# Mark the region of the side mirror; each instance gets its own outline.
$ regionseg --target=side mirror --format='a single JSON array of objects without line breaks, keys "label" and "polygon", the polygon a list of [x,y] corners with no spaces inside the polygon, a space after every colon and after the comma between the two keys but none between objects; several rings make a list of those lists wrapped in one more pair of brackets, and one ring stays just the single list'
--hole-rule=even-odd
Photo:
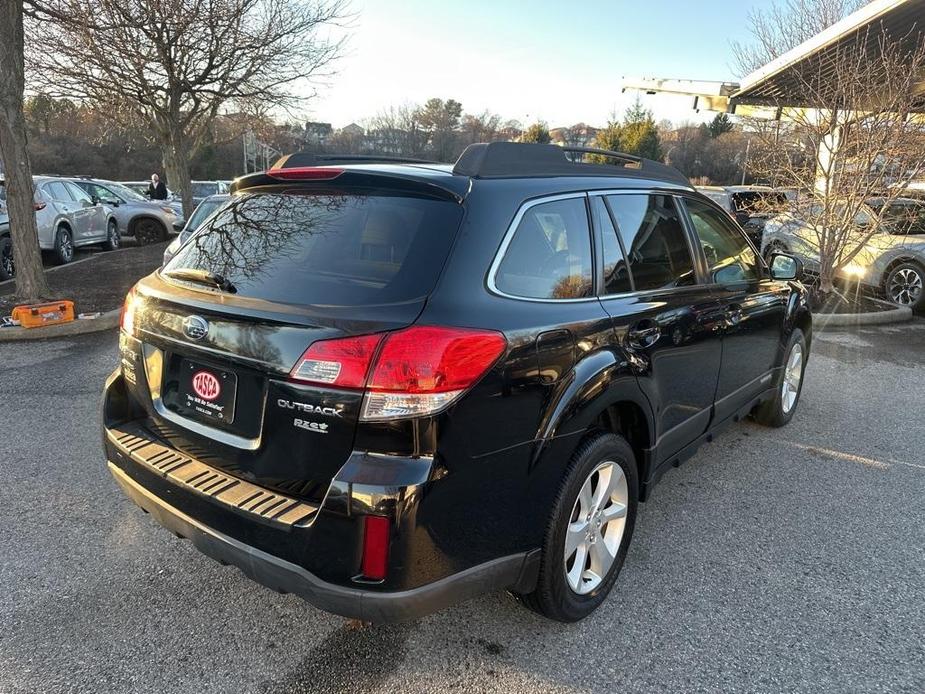
[{"label": "side mirror", "polygon": [[91,199],[94,205],[98,204],[102,201],[100,199],[97,195],[93,195],[92,194]]},{"label": "side mirror", "polygon": [[771,278],[777,280],[801,280],[803,276],[803,264],[799,259],[791,255],[782,253],[773,253],[770,258],[769,264]]},{"label": "side mirror", "polygon": [[117,207],[119,206],[121,201],[117,199],[111,199],[113,200],[106,201],[106,204],[112,207]]}]

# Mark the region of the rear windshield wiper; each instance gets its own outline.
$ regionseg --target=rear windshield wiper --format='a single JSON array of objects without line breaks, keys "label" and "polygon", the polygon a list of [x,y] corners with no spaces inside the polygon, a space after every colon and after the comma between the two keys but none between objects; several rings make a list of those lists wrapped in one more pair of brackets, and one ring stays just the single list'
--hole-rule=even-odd
[{"label": "rear windshield wiper", "polygon": [[164,276],[184,281],[206,285],[214,287],[228,293],[236,293],[237,290],[233,283],[222,275],[203,270],[188,268],[179,268],[181,269],[170,270],[162,273]]}]

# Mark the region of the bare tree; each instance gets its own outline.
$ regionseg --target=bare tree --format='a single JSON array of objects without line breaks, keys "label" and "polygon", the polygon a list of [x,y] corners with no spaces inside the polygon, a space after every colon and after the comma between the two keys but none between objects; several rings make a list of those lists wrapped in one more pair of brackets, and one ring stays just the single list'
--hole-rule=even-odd
[{"label": "bare tree", "polygon": [[378,152],[403,156],[419,158],[424,156],[429,136],[419,118],[419,107],[413,105],[405,104],[397,107],[391,107],[380,112],[368,121],[367,129],[374,147]]},{"label": "bare tree", "polygon": [[495,141],[501,137],[502,117],[487,110],[479,114],[467,114],[463,115],[460,129],[461,133],[460,137],[462,146],[474,143]]},{"label": "bare tree", "polygon": [[49,293],[41,260],[35,216],[31,166],[27,150],[27,131],[23,108],[24,80],[24,59],[23,0],[4,0],[0,5],[0,150],[5,166],[8,211],[16,272],[16,295],[27,302],[47,298]]},{"label": "bare tree", "polygon": [[292,109],[305,99],[297,95],[297,88],[308,80],[322,78],[340,52],[341,43],[322,38],[318,30],[345,17],[344,0],[72,0],[27,0],[33,20],[28,25],[30,51],[26,59],[45,89],[55,96],[68,96],[78,101],[95,103],[120,121],[145,123],[161,146],[168,181],[182,192],[186,216],[193,211],[188,157],[204,142],[216,117],[225,109]]},{"label": "bare tree", "polygon": [[866,4],[868,0],[785,0],[772,5],[769,9],[753,8],[748,13],[747,25],[753,39],[745,43],[732,41],[733,68],[742,76],[755,70],[814,36]]},{"label": "bare tree", "polygon": [[[750,128],[754,139],[749,170],[780,185],[811,192],[801,202],[800,216],[812,230],[809,246],[819,265],[819,290],[826,294],[833,290],[835,277],[860,253],[873,235],[881,230],[889,204],[902,195],[903,186],[925,172],[925,124],[920,113],[925,102],[920,78],[925,68],[925,36],[916,28],[917,35],[890,39],[866,35],[851,43],[834,48],[820,64],[792,73],[797,85],[791,90],[801,103],[815,108],[794,107],[792,102],[779,104],[787,123],[782,137],[780,129],[766,126]],[[856,221],[866,202],[875,196],[883,201],[876,219],[861,226]]]}]

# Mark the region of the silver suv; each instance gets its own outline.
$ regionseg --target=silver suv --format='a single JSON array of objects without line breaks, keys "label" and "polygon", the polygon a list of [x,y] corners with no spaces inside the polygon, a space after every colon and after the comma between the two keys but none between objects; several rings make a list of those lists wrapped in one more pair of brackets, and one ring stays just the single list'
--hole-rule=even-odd
[{"label": "silver suv", "polygon": [[[42,250],[52,251],[58,264],[68,263],[73,259],[75,248],[99,244],[109,251],[119,248],[118,226],[111,209],[102,204],[93,201],[87,193],[69,180],[51,176],[34,176],[33,180],[34,186],[34,204],[39,245]],[[12,248],[8,233],[7,210],[3,209],[0,216],[4,232],[0,240],[0,250],[5,252],[9,262],[5,263],[4,275],[12,276],[15,270],[12,261]],[[0,180],[0,189],[4,188],[4,181]]]},{"label": "silver suv", "polygon": [[140,246],[167,240],[169,233],[180,223],[173,206],[161,201],[151,201],[120,183],[96,179],[80,178],[67,179],[83,189],[92,199],[112,208],[120,234],[134,237]]}]

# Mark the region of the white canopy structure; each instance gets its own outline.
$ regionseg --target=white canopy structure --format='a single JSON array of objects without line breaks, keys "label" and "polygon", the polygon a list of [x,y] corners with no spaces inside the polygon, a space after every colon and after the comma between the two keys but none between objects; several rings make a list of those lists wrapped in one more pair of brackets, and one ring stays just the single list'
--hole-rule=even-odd
[{"label": "white canopy structure", "polygon": [[[925,30],[925,0],[876,0],[743,78],[741,82],[705,81],[655,78],[624,78],[622,90],[638,90],[649,94],[664,93],[694,96],[694,109],[780,118],[782,108],[816,108],[809,95],[802,93],[800,74],[822,74],[834,70],[833,57],[839,48],[850,44],[861,45],[874,57],[879,53],[881,41],[900,42],[912,48],[913,43],[921,40],[921,31]],[[921,97],[915,109],[925,114],[925,74],[919,84]]]}]

